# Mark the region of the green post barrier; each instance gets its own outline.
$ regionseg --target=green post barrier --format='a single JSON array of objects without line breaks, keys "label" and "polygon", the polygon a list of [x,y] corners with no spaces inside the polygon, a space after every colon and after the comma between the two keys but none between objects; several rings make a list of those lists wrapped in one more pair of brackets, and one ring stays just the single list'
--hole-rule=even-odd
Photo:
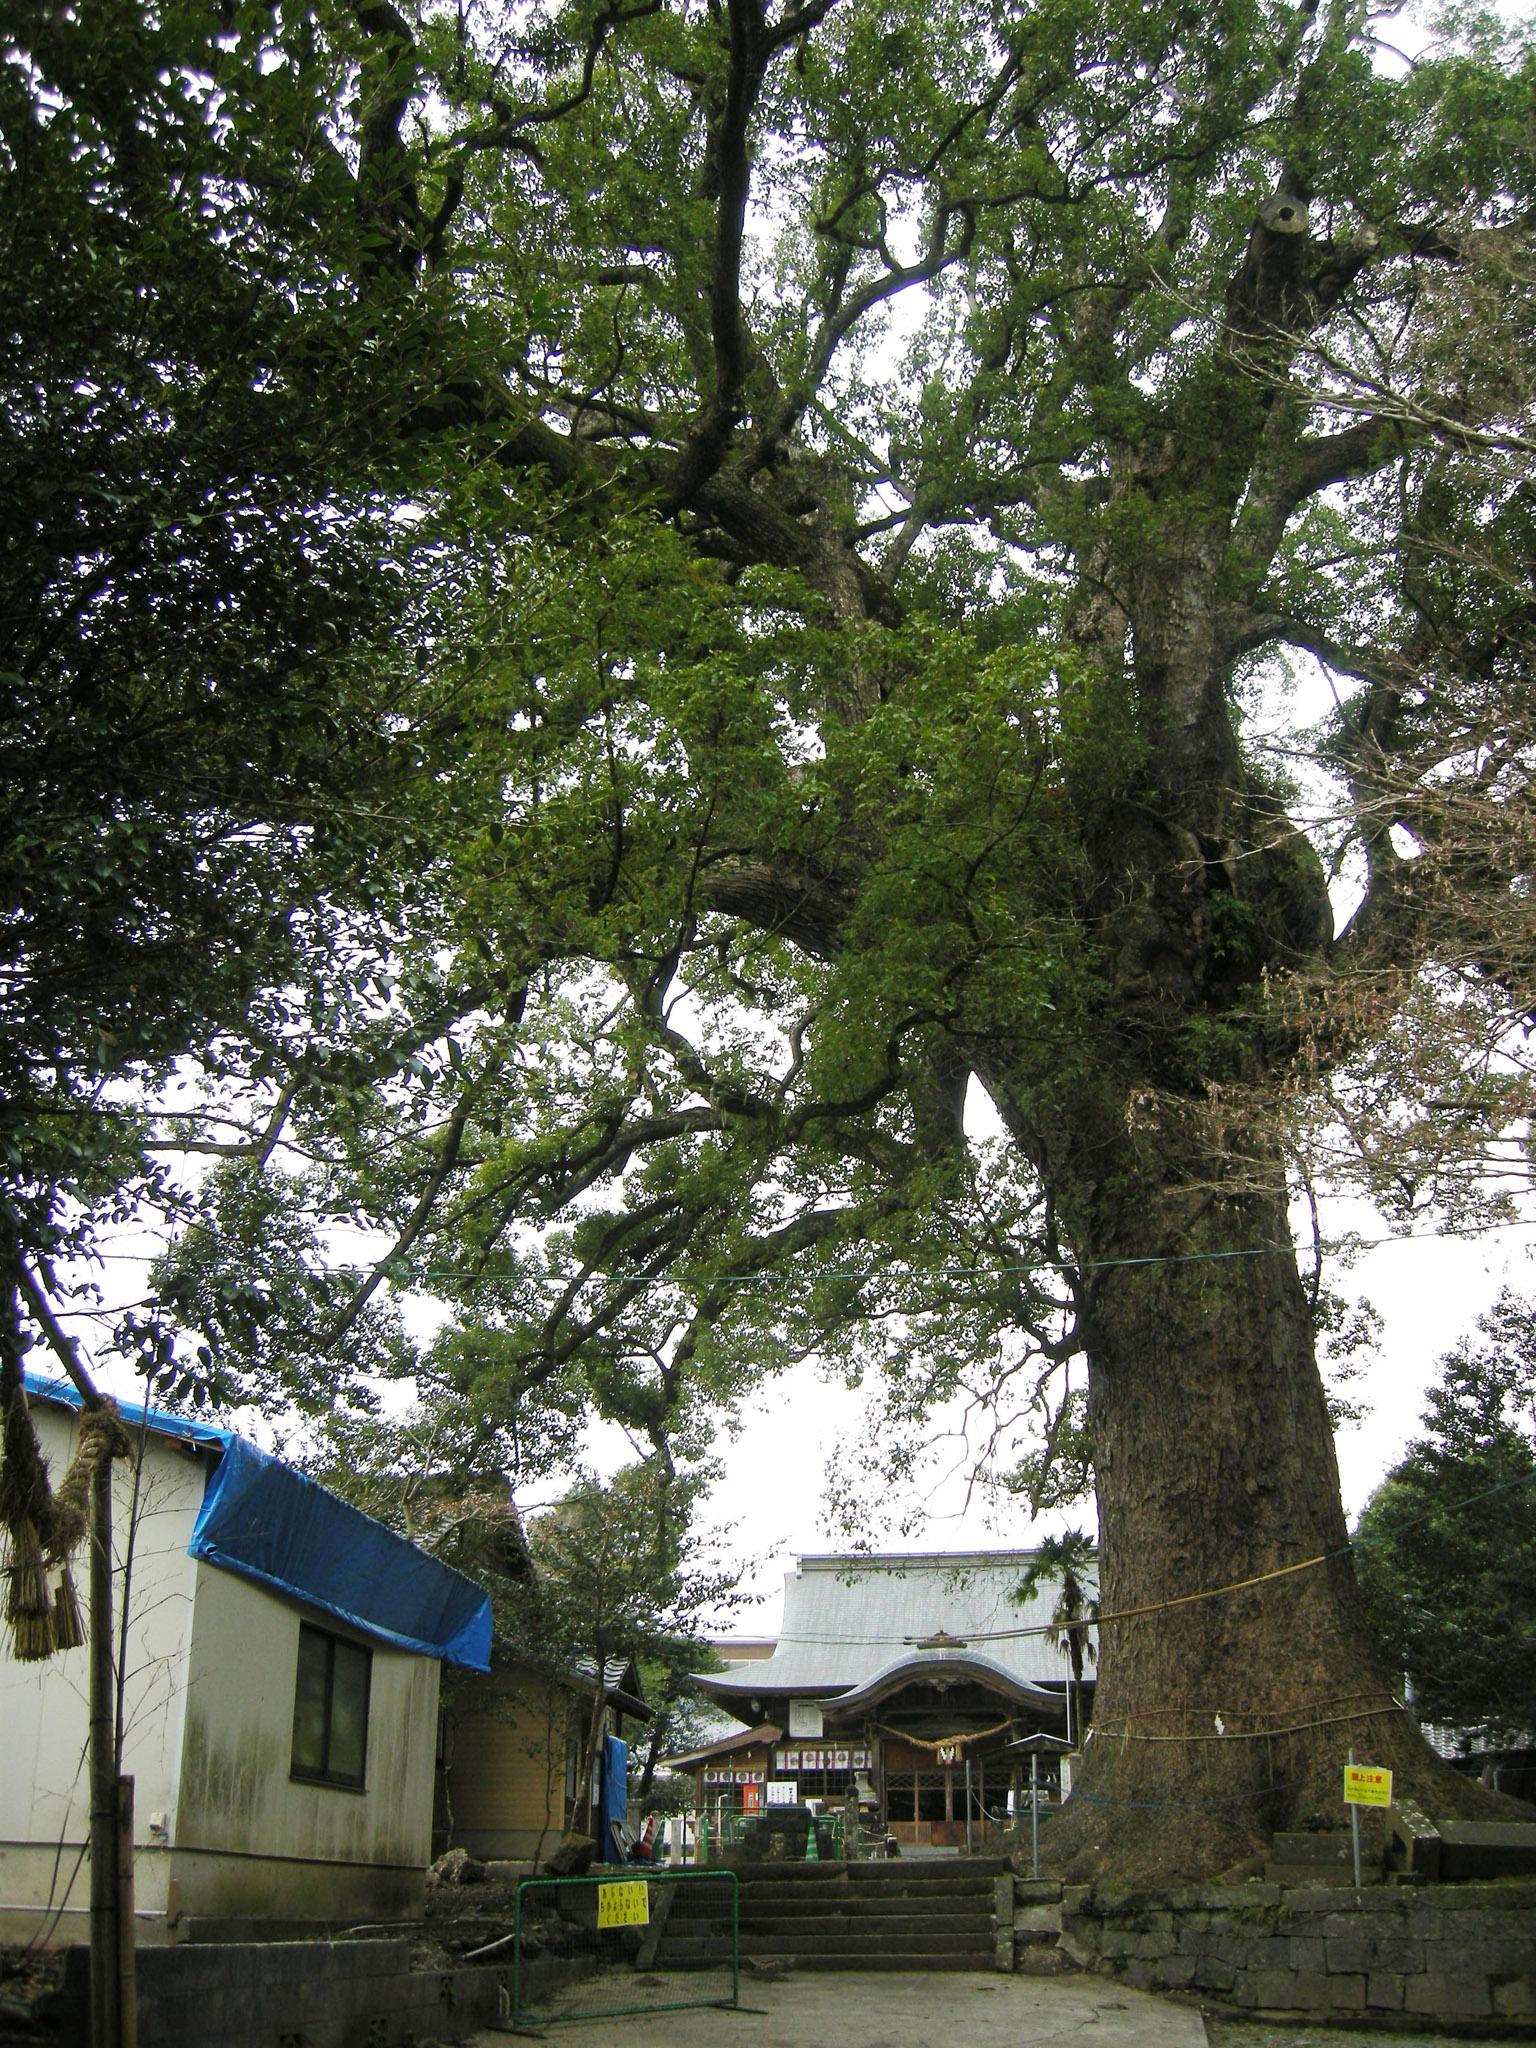
[{"label": "green post barrier", "polygon": [[813,1812],[810,1816],[810,1823],[808,1828],[804,1860],[808,1862],[819,1862],[818,1825],[816,1816]]}]

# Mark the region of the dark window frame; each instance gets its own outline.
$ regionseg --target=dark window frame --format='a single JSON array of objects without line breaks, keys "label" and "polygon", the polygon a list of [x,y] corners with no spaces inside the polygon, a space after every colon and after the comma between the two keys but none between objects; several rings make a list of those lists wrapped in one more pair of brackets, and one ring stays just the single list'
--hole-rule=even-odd
[{"label": "dark window frame", "polygon": [[[308,1622],[300,1622],[295,1671],[295,1704],[290,1756],[290,1779],[301,1782],[324,1785],[336,1789],[365,1793],[369,1743],[368,1738],[371,1709],[372,1650],[347,1638]],[[363,1659],[361,1697],[362,1756],[357,1773],[332,1767],[331,1752],[337,1702],[336,1653],[339,1648],[353,1653]],[[323,1713],[319,1765],[301,1761],[298,1755],[302,1701],[302,1674],[307,1644],[324,1646]]]}]

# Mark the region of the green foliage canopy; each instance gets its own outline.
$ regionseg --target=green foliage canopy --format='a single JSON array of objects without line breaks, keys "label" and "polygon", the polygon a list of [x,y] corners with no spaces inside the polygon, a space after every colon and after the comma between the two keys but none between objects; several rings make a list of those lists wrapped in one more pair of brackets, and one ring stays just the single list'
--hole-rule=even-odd
[{"label": "green foliage canopy", "polygon": [[[1292,1142],[1341,1169],[1347,1139],[1407,1214],[1454,1191],[1519,1108],[1493,1049],[1533,994],[1521,909],[1529,810],[1530,48],[1485,16],[1459,15],[1407,66],[1352,4],[976,5],[437,6],[323,5],[34,20],[6,70],[14,179],[34,181],[12,420],[18,476],[50,451],[72,509],[19,527],[16,674],[34,675],[12,781],[62,747],[86,796],[66,798],[18,878],[20,1158],[42,1214],[79,1189],[34,1128],[89,1093],[199,1054],[197,1113],[246,1164],[299,1175],[297,1199],[388,1247],[322,1319],[333,1352],[382,1288],[417,1285],[449,1308],[449,1388],[505,1412],[547,1396],[698,1449],[709,1411],[792,1356],[888,1374],[896,1417],[960,1391],[1052,1429],[1095,1261],[1200,1234],[1161,1192],[1278,1184]],[[211,1187],[172,1304],[190,1338],[217,1352],[220,1204],[254,1199],[237,1175]],[[1327,730],[1275,729],[1274,662],[1320,660],[1338,689]],[[145,732],[157,773],[198,733],[195,780],[118,793]],[[50,868],[72,913],[106,887],[105,951],[41,908]],[[120,813],[153,851],[164,899],[114,853]],[[1364,900],[1335,937],[1325,862],[1350,867]],[[90,677],[108,696],[77,728],[58,709]],[[997,1135],[965,1127],[971,1083],[992,1098]]]},{"label": "green foliage canopy", "polygon": [[1372,1623],[1395,1666],[1407,1675],[1420,1717],[1460,1730],[1479,1743],[1527,1742],[1536,1728],[1536,1330],[1530,1304],[1508,1293],[1477,1324],[1478,1334],[1446,1356],[1423,1418],[1425,1428],[1368,1503],[1355,1533],[1359,1577]]}]

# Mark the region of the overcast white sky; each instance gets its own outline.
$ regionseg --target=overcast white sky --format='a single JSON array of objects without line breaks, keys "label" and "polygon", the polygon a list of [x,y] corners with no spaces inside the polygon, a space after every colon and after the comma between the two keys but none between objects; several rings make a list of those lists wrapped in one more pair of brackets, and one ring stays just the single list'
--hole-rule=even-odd
[{"label": "overcast white sky", "polygon": [[[1368,1414],[1339,1432],[1338,1449],[1345,1509],[1352,1520],[1416,1431],[1425,1393],[1440,1357],[1495,1299],[1505,1283],[1522,1289],[1536,1285],[1531,1266],[1536,1224],[1469,1239],[1417,1238],[1391,1242],[1363,1256],[1352,1279],[1382,1313],[1386,1331],[1366,1373],[1346,1391]],[[763,1390],[740,1437],[727,1449],[718,1506],[727,1548],[744,1561],[748,1583],[761,1598],[729,1623],[734,1634],[772,1633],[777,1629],[784,1573],[799,1553],[844,1548],[842,1538],[829,1535],[824,1516],[825,1471],[861,1437],[865,1397],[822,1381],[804,1367]],[[1020,1547],[1068,1522],[1093,1529],[1092,1504],[1029,1525],[1022,1510],[975,1502],[967,1510],[961,1485],[951,1484],[935,1493],[929,1523],[911,1536],[875,1534],[877,1547],[891,1550]]]}]

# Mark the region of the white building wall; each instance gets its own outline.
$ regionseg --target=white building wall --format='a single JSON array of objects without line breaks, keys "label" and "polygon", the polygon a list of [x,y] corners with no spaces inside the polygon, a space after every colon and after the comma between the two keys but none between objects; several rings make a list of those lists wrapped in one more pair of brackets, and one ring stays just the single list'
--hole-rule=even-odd
[{"label": "white building wall", "polygon": [[[168,1438],[146,1436],[137,1480],[125,1461],[114,1463],[114,1597],[121,1599],[124,1565],[131,1566],[132,1614],[124,1691],[124,1771],[135,1779],[136,1905],[147,1921],[163,1916],[170,1881],[166,1849],[173,1827],[181,1763],[182,1699],[196,1569],[186,1550],[203,1496],[208,1457]],[[56,1940],[82,1939],[90,1894],[85,1854],[89,1831],[88,1650],[84,1646],[35,1665],[0,1657],[0,1939],[26,1942],[58,1917]],[[61,1480],[75,1448],[78,1424],[72,1412],[37,1400],[31,1410],[54,1484]],[[82,1545],[73,1572],[84,1609],[89,1571],[89,1545]]]},{"label": "white building wall", "polygon": [[[343,1636],[349,1632],[325,1614],[186,1554],[203,1497],[209,1454],[152,1433],[145,1438],[136,1501],[133,1474],[123,1461],[114,1465],[115,1599],[122,1599],[124,1565],[131,1560],[131,1607],[124,1703],[124,1771],[135,1779],[135,1895],[141,1940],[247,1935],[308,1922],[401,1919],[420,1913],[430,1845],[440,1665],[356,1635],[372,1655],[366,1789],[360,1793],[290,1778],[299,1626],[304,1618]],[[82,1646],[41,1664],[19,1664],[0,1651],[0,1942],[85,1940],[89,1900],[88,1650]],[[38,1437],[56,1483],[67,1467],[77,1433],[73,1411],[34,1400]],[[84,1603],[89,1554],[83,1545],[74,1570]]]}]

